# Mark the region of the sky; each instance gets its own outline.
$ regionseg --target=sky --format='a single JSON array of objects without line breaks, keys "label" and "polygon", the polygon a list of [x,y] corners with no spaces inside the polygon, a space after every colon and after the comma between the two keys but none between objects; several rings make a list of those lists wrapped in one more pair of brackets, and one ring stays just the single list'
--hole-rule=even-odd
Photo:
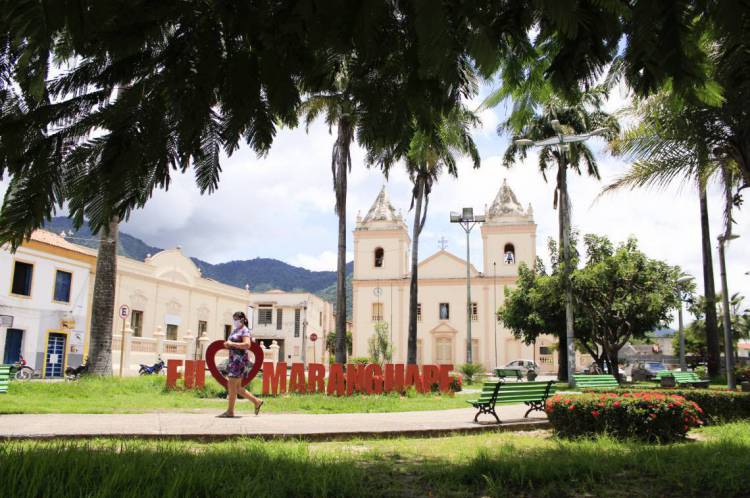
[{"label": "sky", "polygon": [[[222,161],[223,171],[218,191],[212,195],[199,195],[192,173],[176,174],[169,190],[156,192],[144,209],[135,212],[120,229],[158,247],[169,248],[181,245],[184,253],[214,263],[263,257],[273,258],[313,270],[334,270],[336,265],[337,231],[330,163],[334,137],[321,121],[309,128],[281,129],[268,156],[259,159],[246,145]],[[625,191],[598,197],[603,187],[627,170],[627,163],[608,155],[602,139],[594,138],[589,142],[598,157],[602,180],[572,174],[569,178],[573,225],[580,232],[606,235],[618,243],[634,235],[645,254],[679,266],[694,277],[702,291],[699,203],[694,185],[658,190]],[[536,166],[536,153],[507,170],[500,162],[509,137],[497,135],[496,128],[509,110],[503,106],[481,112],[482,125],[473,132],[483,163],[476,171],[465,158],[459,162],[458,178],[443,176],[433,188],[426,225],[420,240],[420,260],[436,252],[441,236],[448,240],[447,250],[463,257],[466,251],[465,232],[449,222],[449,212],[469,205],[481,213],[491,203],[505,178],[523,205],[532,204],[537,225],[537,255],[546,256],[547,239],[557,235],[557,213],[552,206],[554,183],[545,183]],[[356,147],[352,150],[353,167],[349,181],[347,207],[348,247],[352,248],[352,232],[358,211],[364,216],[384,183],[397,210],[401,209],[410,227],[413,213],[409,212],[411,185],[401,165],[393,169],[387,182],[379,170],[366,168],[363,149]],[[741,236],[726,248],[729,292],[750,295],[750,235],[750,209],[746,208],[735,215],[735,232]],[[717,184],[709,187],[709,207],[717,292],[721,288],[716,240],[722,226],[722,198]],[[475,229],[471,241],[471,257],[473,262],[482,262],[481,234]],[[606,106],[611,112],[626,104],[625,91],[615,91]],[[486,84],[470,105],[476,106],[490,89]],[[350,249],[347,260],[353,257]]]}]

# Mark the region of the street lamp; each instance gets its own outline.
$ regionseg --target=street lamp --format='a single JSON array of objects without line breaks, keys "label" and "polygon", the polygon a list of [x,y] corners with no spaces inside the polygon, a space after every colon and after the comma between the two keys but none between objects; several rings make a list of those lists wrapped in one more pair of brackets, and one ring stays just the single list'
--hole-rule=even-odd
[{"label": "street lamp", "polygon": [[304,313],[303,315],[302,328],[302,351],[301,356],[302,362],[306,367],[306,332],[308,323],[307,318],[307,313],[308,301],[306,300],[301,302],[298,306],[302,308]]},{"label": "street lamp", "polygon": [[732,336],[729,298],[726,274],[725,251],[725,244],[730,241],[739,238],[739,235],[721,235],[718,237],[719,247],[719,253],[723,301],[723,322],[725,346],[725,358],[726,372],[728,388],[732,390],[736,389],[736,381],[734,369],[734,361],[733,340]]},{"label": "street lamp", "polygon": [[461,213],[453,212],[450,213],[450,222],[459,224],[466,234],[467,246],[466,271],[467,277],[467,350],[466,359],[467,363],[472,363],[472,350],[471,327],[472,308],[470,278],[470,233],[473,227],[477,224],[485,221],[485,215],[474,215],[472,207],[464,207]]},{"label": "street lamp", "polygon": [[[568,264],[570,260],[569,228],[570,224],[567,193],[565,175],[561,175],[563,185],[559,189],[562,196],[560,205],[562,226],[562,246],[564,263],[563,268],[563,281],[565,288],[565,304],[567,351],[567,371],[569,384],[573,386],[576,366],[573,319],[572,294]],[[559,120],[554,119],[549,122],[557,135],[539,140],[517,139],[513,142],[517,145],[525,147],[535,146],[540,147],[558,145],[561,161],[560,168],[564,170],[567,166],[566,153],[569,149],[569,144],[585,141],[591,137],[604,134],[607,130],[606,128],[598,128],[588,133],[576,134],[564,134]]]},{"label": "street lamp", "polygon": [[[679,356],[680,368],[683,372],[687,371],[685,344],[685,335],[683,323],[683,313],[682,315],[683,302],[685,302],[686,294],[683,290],[678,287],[679,304],[678,313],[679,343]],[[695,279],[692,277],[687,275],[677,279],[677,283],[680,284],[689,283]]]}]

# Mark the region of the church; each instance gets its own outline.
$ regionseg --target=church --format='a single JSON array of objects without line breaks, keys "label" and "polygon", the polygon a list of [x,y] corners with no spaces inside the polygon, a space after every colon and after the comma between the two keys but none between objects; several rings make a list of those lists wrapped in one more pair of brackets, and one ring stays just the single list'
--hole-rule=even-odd
[{"label": "church", "polygon": [[[534,360],[544,372],[554,372],[556,360],[552,353],[553,339],[549,337],[529,346],[516,339],[496,318],[495,310],[504,302],[505,288],[516,283],[519,263],[532,265],[536,258],[536,226],[531,205],[524,209],[508,183],[504,181],[486,214],[486,221],[480,225],[484,257],[479,268],[473,262],[470,267],[471,297],[471,335],[473,360],[490,369],[518,359]],[[384,185],[365,217],[358,216],[354,232],[353,307],[353,357],[368,357],[368,341],[378,322],[386,322],[394,347],[394,363],[406,363],[408,329],[411,241],[407,225],[390,201]],[[467,277],[466,260],[444,249],[440,250],[418,263],[417,358],[418,364],[461,364],[467,361]]]}]

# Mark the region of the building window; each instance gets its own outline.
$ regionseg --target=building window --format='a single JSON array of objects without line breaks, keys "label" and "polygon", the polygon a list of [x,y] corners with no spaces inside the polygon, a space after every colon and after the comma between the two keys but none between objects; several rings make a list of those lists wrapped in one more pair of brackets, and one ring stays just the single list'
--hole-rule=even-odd
[{"label": "building window", "polygon": [[282,329],[283,317],[283,312],[281,308],[277,308],[276,319],[276,326],[277,330],[281,330]]},{"label": "building window", "polygon": [[16,261],[14,267],[11,292],[13,294],[23,296],[30,296],[31,292],[33,273],[33,265],[19,261]]},{"label": "building window", "polygon": [[232,332],[232,326],[228,324],[225,324],[224,327],[224,337],[225,341],[228,340],[228,339]]},{"label": "building window", "polygon": [[166,334],[166,338],[169,340],[177,340],[178,336],[178,326],[176,325],[171,324],[167,324]]},{"label": "building window", "polygon": [[320,312],[319,313],[319,326],[322,327],[323,323],[323,315],[322,311]]},{"label": "building window", "polygon": [[58,270],[56,272],[54,292],[54,301],[58,302],[69,303],[70,301],[72,277],[72,273],[66,271]]},{"label": "building window", "polygon": [[375,267],[379,267],[377,268],[383,267],[384,259],[384,249],[379,247],[375,249],[374,254],[374,263]]},{"label": "building window", "polygon": [[552,351],[550,347],[548,346],[540,346],[539,349],[539,354],[542,355],[551,355],[552,353]]},{"label": "building window", "polygon": [[133,337],[142,337],[143,319],[143,312],[139,310],[133,310],[131,314],[131,328],[133,331]]},{"label": "building window", "polygon": [[300,337],[300,321],[301,313],[300,309],[295,309],[294,326],[294,336],[295,338]]},{"label": "building window", "polygon": [[416,317],[418,322],[422,321],[422,308],[421,303],[417,303],[416,313]]},{"label": "building window", "polygon": [[479,350],[479,340],[477,339],[472,339],[472,359],[473,363],[479,363],[479,357],[480,359]]},{"label": "building window", "polygon": [[449,310],[449,303],[440,303],[439,306],[439,316],[440,320],[449,320],[450,315]]},{"label": "building window", "polygon": [[422,339],[417,339],[417,364],[422,364],[423,362],[423,350]]},{"label": "building window", "polygon": [[198,325],[198,337],[202,336],[203,334],[207,333],[207,322],[202,320],[199,320]]},{"label": "building window", "polygon": [[273,310],[271,306],[259,306],[258,311],[258,325],[271,325],[273,320]]},{"label": "building window", "polygon": [[471,320],[473,321],[477,321],[478,319],[478,304],[474,301],[471,306]]},{"label": "building window", "polygon": [[452,340],[449,338],[438,338],[436,341],[436,362],[439,364],[449,364],[453,363],[453,353]]},{"label": "building window", "polygon": [[384,314],[383,309],[384,311],[384,307],[383,303],[373,303],[372,306],[372,321],[376,322],[378,321],[382,321],[383,319]]},{"label": "building window", "polygon": [[515,258],[515,253],[514,244],[509,243],[504,246],[504,263],[510,265],[515,264],[516,259]]}]

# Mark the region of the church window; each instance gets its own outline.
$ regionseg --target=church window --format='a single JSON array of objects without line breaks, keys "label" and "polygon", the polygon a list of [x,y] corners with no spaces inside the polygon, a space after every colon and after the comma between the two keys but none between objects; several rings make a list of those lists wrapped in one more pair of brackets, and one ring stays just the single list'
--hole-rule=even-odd
[{"label": "church window", "polygon": [[374,254],[374,263],[375,267],[379,267],[377,268],[383,267],[384,257],[384,249],[380,247],[379,247],[375,249]]},{"label": "church window", "polygon": [[383,320],[384,312],[383,313],[384,306],[383,308],[383,303],[373,303],[372,306],[372,321],[376,322],[381,321]]},{"label": "church window", "polygon": [[505,245],[504,252],[504,263],[510,265],[515,264],[516,263],[514,244],[509,243]]},{"label": "church window", "polygon": [[422,308],[421,303],[417,303],[416,313],[416,317],[417,321],[422,321]]},{"label": "church window", "polygon": [[439,364],[448,364],[453,363],[453,353],[452,340],[449,338],[438,338],[436,341],[436,362]]},{"label": "church window", "polygon": [[440,303],[439,306],[439,316],[440,320],[449,320],[450,316],[449,309],[449,303]]},{"label": "church window", "polygon": [[478,319],[478,304],[474,301],[471,306],[471,320],[473,321],[477,321]]}]

